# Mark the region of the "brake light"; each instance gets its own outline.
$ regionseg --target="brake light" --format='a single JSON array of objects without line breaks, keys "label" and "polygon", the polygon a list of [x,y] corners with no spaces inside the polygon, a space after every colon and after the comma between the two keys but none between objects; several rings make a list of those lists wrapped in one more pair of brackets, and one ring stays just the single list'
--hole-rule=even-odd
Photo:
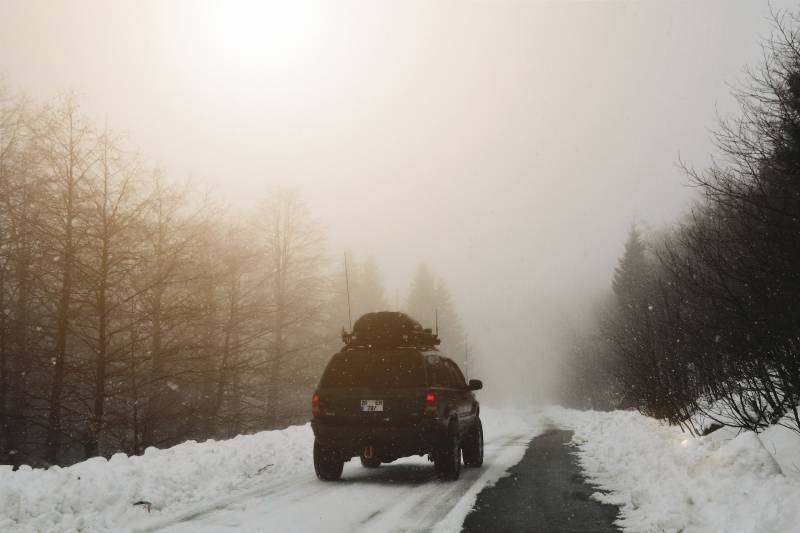
[{"label": "brake light", "polygon": [[314,418],[318,418],[320,415],[320,395],[316,392],[312,395],[311,404],[312,410],[312,414]]},{"label": "brake light", "polygon": [[424,416],[432,416],[436,414],[437,408],[437,399],[435,393],[431,392],[427,392],[425,399],[425,407]]}]

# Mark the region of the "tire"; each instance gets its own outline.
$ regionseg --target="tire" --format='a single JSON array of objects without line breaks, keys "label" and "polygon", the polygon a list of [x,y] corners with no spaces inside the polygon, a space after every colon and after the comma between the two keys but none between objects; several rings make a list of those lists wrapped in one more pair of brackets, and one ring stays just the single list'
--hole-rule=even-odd
[{"label": "tire", "polygon": [[451,424],[447,434],[439,445],[438,445],[433,457],[435,470],[440,479],[445,480],[453,481],[458,479],[460,475],[461,463],[461,450],[458,435],[457,425]]},{"label": "tire", "polygon": [[476,417],[475,422],[462,448],[463,456],[464,466],[469,467],[478,467],[482,466],[484,453],[483,448],[484,446],[482,424],[479,417]]},{"label": "tire", "polygon": [[340,479],[343,469],[344,462],[336,450],[322,446],[315,438],[313,453],[315,471],[318,478],[324,481],[335,481]]}]

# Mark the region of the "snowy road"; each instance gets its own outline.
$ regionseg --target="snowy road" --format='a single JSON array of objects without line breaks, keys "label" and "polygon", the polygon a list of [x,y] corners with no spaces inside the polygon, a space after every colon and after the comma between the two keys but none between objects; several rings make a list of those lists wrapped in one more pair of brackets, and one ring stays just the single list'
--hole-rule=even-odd
[{"label": "snowy road", "polygon": [[[461,477],[457,482],[442,482],[436,478],[432,464],[425,458],[406,458],[373,470],[364,469],[356,459],[346,464],[342,480],[333,484],[317,481],[311,466],[291,479],[276,481],[234,496],[222,498],[168,517],[163,517],[131,531],[163,531],[172,533],[214,531],[292,531],[296,532],[405,531],[459,531],[481,488],[494,482],[521,459],[529,442],[546,428],[532,419],[526,429],[516,425],[504,431],[500,428],[487,435],[484,466],[479,469],[463,469]],[[494,425],[487,420],[487,427]]]},{"label": "snowy road", "polygon": [[[323,484],[314,477],[312,461],[313,434],[308,424],[236,437],[225,441],[187,442],[162,450],[150,448],[141,456],[98,457],[64,468],[0,468],[0,531],[12,533],[46,532],[166,532],[254,531],[269,532],[420,531],[459,532],[480,491],[515,467],[516,476],[481,496],[480,521],[479,531],[513,517],[526,526],[537,523],[535,513],[556,507],[553,520],[563,522],[561,503],[553,494],[581,495],[619,507],[618,527],[627,532],[658,531],[766,533],[800,531],[800,446],[793,430],[777,425],[758,435],[724,428],[701,438],[633,412],[583,412],[552,407],[541,411],[482,410],[486,442],[486,460],[482,469],[465,469],[457,483],[436,480],[432,465],[422,458],[405,459],[375,470],[364,470],[356,460],[347,464],[341,482]],[[521,462],[532,439],[554,427],[574,432],[568,455],[553,456],[565,443],[537,439],[526,461]],[[585,478],[600,490],[572,487],[575,477]],[[504,489],[522,488],[523,497],[504,496]],[[557,465],[568,461],[580,474]]]}]

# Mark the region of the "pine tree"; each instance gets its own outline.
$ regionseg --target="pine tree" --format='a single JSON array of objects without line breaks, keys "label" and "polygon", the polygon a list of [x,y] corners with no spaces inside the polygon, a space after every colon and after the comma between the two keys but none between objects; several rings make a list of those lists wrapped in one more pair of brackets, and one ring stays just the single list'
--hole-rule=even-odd
[{"label": "pine tree", "polygon": [[462,364],[465,359],[465,344],[466,340],[462,322],[445,281],[440,277],[436,279],[430,269],[424,264],[420,264],[415,275],[407,302],[407,309],[412,318],[418,321],[426,328],[435,328],[438,321],[439,336],[442,341],[440,348],[442,352]]},{"label": "pine tree", "polygon": [[630,229],[626,243],[624,253],[615,272],[612,284],[612,288],[621,305],[630,307],[639,301],[646,282],[647,264],[645,244],[637,227],[634,223]]},{"label": "pine tree", "polygon": [[442,341],[440,348],[444,353],[458,362],[463,363],[465,359],[465,336],[461,319],[456,311],[452,298],[444,280],[440,277],[437,281],[434,294],[435,309],[438,316],[438,322],[439,336]]},{"label": "pine tree", "polygon": [[365,262],[356,269],[356,276],[350,280],[355,282],[355,297],[352,302],[355,316],[359,316],[365,313],[386,310],[387,304],[380,268],[374,256],[370,255]]},{"label": "pine tree", "polygon": [[619,364],[617,371],[627,387],[627,397],[623,401],[624,406],[633,405],[641,408],[646,402],[644,397],[652,387],[653,372],[651,347],[652,327],[650,317],[653,307],[648,301],[648,268],[645,244],[635,224],[631,226],[625,246],[625,250],[615,271],[612,286],[617,301],[608,316],[605,326],[606,334],[614,346]]},{"label": "pine tree", "polygon": [[436,286],[434,277],[430,269],[422,262],[418,267],[414,278],[411,285],[411,289],[407,301],[406,308],[411,317],[418,321],[426,328],[433,327],[435,320],[436,298]]}]

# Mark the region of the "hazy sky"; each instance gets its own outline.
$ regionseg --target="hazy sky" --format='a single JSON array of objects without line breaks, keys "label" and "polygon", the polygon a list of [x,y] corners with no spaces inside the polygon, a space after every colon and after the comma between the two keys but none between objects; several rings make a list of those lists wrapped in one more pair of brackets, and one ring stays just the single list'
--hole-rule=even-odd
[{"label": "hazy sky", "polygon": [[[741,79],[744,66],[758,64],[761,39],[770,34],[767,0],[603,1],[532,0],[340,2],[67,1],[0,0],[0,72],[11,86],[41,100],[70,89],[80,94],[85,113],[129,134],[130,144],[173,176],[207,183],[236,208],[247,209],[254,198],[276,185],[297,185],[329,231],[331,253],[350,248],[358,255],[374,254],[385,271],[389,299],[403,298],[416,265],[423,260],[447,280],[472,337],[482,348],[486,381],[505,379],[505,390],[543,391],[551,381],[554,331],[607,287],[629,225],[635,219],[657,228],[676,220],[692,196],[676,163],[679,157],[702,166],[713,149],[708,138],[717,113],[734,111],[727,85]],[[772,0],[773,8],[794,7],[793,2]]]}]

